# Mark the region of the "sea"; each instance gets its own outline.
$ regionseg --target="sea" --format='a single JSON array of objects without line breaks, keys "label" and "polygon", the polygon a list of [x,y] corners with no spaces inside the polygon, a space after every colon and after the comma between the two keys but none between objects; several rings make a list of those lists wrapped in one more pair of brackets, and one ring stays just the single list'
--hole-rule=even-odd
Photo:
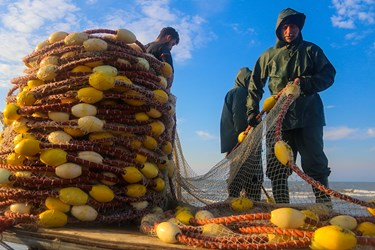
[{"label": "sea", "polygon": [[359,199],[368,201],[371,200],[375,200],[375,182],[330,182],[330,188],[334,190]]},{"label": "sea", "polygon": [[[343,194],[357,199],[366,201],[375,200],[375,182],[336,182],[332,181],[329,188]],[[7,246],[2,245],[0,240],[0,250],[4,249],[7,250],[29,250],[28,246],[14,243],[10,242],[4,242]],[[306,185],[305,189],[303,185],[296,185],[300,188],[298,188],[298,192],[300,192],[299,196],[310,195],[311,191],[311,187],[308,185]],[[352,212],[350,205],[348,204],[347,210]],[[291,187],[295,186],[295,185],[291,185]],[[289,190],[292,192],[294,190]]]}]

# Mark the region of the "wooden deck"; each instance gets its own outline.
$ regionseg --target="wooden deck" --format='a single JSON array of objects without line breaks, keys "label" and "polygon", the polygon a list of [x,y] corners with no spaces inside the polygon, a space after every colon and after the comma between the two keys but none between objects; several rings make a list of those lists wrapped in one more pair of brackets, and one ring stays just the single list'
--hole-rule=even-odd
[{"label": "wooden deck", "polygon": [[4,241],[25,245],[34,250],[38,249],[54,249],[73,250],[88,249],[92,250],[99,249],[163,249],[167,250],[178,249],[200,249],[198,248],[180,244],[165,244],[156,237],[148,236],[142,233],[135,227],[130,226],[122,227],[91,227],[68,227],[53,229],[47,229],[41,228],[36,231],[31,231],[23,229],[13,228],[4,232],[2,239]]}]

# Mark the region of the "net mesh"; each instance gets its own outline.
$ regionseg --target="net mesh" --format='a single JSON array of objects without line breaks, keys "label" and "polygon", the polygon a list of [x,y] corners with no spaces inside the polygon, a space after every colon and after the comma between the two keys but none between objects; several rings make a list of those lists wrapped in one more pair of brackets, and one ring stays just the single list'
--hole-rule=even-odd
[{"label": "net mesh", "polygon": [[[170,243],[178,242],[192,246],[219,249],[275,249],[298,248],[331,249],[368,248],[375,247],[375,203],[360,199],[324,186],[304,174],[295,162],[282,138],[281,125],[288,108],[298,96],[298,92],[284,90],[274,97],[277,101],[273,107],[262,112],[262,122],[254,128],[249,128],[243,141],[228,155],[203,175],[196,174],[184,157],[182,146],[176,130],[176,117],[174,112],[176,100],[160,77],[169,73],[165,65],[144,51],[143,45],[137,41],[129,46],[117,31],[98,29],[75,34],[75,41],[84,38],[80,44],[68,44],[64,41],[57,41],[35,50],[23,60],[27,66],[24,76],[14,78],[6,100],[7,106],[4,112],[0,159],[0,232],[13,226],[34,225],[45,227],[60,227],[70,224],[107,224],[136,222],[145,234],[159,237],[162,241]],[[116,69],[117,75],[113,86],[108,78],[90,82],[94,67],[104,64]],[[336,230],[325,226],[335,222],[348,230]],[[95,46],[82,42],[90,39],[101,39]],[[281,156],[274,153],[276,145],[281,145]],[[83,103],[93,105],[79,109],[75,105]],[[271,181],[269,176],[280,176],[276,181]],[[42,79],[43,84],[29,82]]]},{"label": "net mesh", "polygon": [[[242,143],[238,144],[234,151],[214,166],[204,175],[197,175],[184,158],[182,148],[178,136],[175,141],[176,145],[175,149],[177,170],[175,180],[177,187],[178,200],[197,206],[203,206],[226,200],[231,197],[248,197],[254,201],[266,211],[276,206],[284,206],[282,199],[275,204],[275,197],[280,196],[277,191],[289,189],[288,206],[307,207],[313,206],[328,209],[333,213],[369,216],[367,207],[372,207],[372,204],[325,187],[304,174],[294,162],[287,166],[281,164],[274,154],[274,146],[277,141],[277,122],[281,122],[284,117],[280,117],[282,110],[286,110],[291,103],[297,96],[289,98],[285,95],[281,95],[276,104],[256,128],[252,128]],[[282,181],[276,181],[273,188],[270,179],[266,176],[271,176],[281,171],[285,171],[291,174],[286,183]],[[332,200],[326,203],[316,204],[316,198],[331,196]],[[323,189],[320,195],[314,195],[314,189]]]}]

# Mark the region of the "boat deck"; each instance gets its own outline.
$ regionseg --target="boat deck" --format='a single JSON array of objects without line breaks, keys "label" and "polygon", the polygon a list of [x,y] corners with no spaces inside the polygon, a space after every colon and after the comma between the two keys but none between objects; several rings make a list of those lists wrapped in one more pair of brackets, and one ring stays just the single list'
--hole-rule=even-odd
[{"label": "boat deck", "polygon": [[181,244],[168,244],[161,241],[156,237],[146,235],[140,232],[138,228],[134,226],[118,227],[102,227],[97,226],[85,227],[67,227],[50,229],[40,228],[36,230],[30,230],[15,228],[3,232],[2,237],[3,241],[25,245],[30,249],[56,249],[73,250],[88,249],[92,250],[99,249],[166,249],[200,249]]}]

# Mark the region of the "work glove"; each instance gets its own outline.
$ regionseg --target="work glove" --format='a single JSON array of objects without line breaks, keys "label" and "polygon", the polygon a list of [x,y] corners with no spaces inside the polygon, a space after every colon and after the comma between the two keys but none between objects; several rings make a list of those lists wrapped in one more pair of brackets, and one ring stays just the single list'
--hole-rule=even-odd
[{"label": "work glove", "polygon": [[252,113],[248,115],[248,120],[247,118],[248,124],[249,126],[250,124],[250,126],[255,128],[260,122],[260,120],[257,120],[257,116],[259,112],[257,113]]},{"label": "work glove", "polygon": [[296,97],[300,95],[300,91],[299,80],[298,83],[291,83],[287,84],[285,89],[284,90],[284,94],[287,96],[291,95]]},{"label": "work glove", "polygon": [[297,80],[298,84],[300,87],[301,92],[306,95],[311,95],[317,92],[313,89],[311,82],[311,77],[299,77],[294,80],[295,84]]}]

